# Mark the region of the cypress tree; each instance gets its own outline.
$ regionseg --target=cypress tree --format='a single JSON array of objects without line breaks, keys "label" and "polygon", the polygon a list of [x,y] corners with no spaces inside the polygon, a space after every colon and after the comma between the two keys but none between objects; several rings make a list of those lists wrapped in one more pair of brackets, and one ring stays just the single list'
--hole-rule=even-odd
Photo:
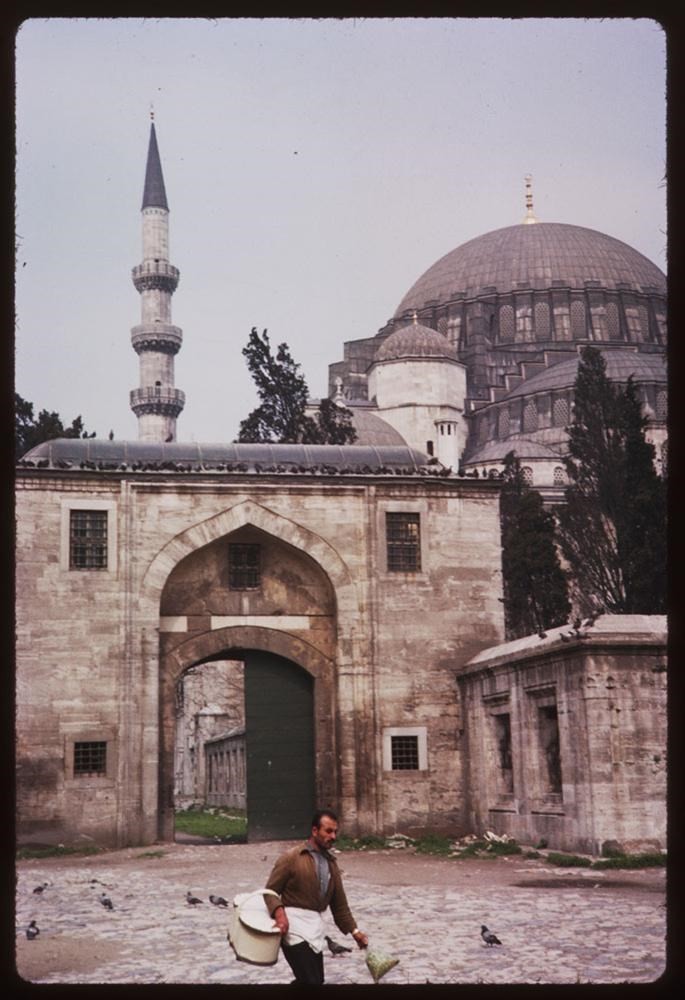
[{"label": "cypress tree", "polygon": [[581,611],[591,611],[600,607],[611,613],[664,613],[666,609],[666,488],[654,465],[655,448],[645,438],[646,420],[631,376],[624,388],[607,378],[605,360],[598,350],[589,346],[583,349],[574,388],[574,413],[568,441],[569,455],[564,459],[570,483],[565,492],[566,503],[558,512],[560,546],[576,585]]},{"label": "cypress tree", "polygon": [[545,510],[540,495],[526,484],[518,458],[513,450],[505,456],[503,474],[504,480],[500,500],[500,507],[505,624],[507,639],[516,638],[562,624],[567,621],[570,610],[566,579],[560,564],[554,540],[555,528],[554,516]]}]

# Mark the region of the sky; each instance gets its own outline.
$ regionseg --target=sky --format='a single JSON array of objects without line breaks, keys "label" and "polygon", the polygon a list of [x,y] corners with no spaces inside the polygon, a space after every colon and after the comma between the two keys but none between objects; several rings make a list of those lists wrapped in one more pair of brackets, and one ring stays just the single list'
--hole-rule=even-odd
[{"label": "sky", "polygon": [[152,109],[170,210],[170,262],[180,269],[180,282],[172,300],[172,322],[183,329],[183,346],[175,358],[175,383],[187,396],[177,427],[178,441],[231,441],[258,399],[242,353],[252,327],[268,330],[272,344],[287,342],[314,398],[327,394],[327,365],[343,358],[344,342],[374,335],[393,314],[407,290],[438,258],[475,236],[524,221],[526,174],[531,174],[535,214],[539,220],[593,228],[626,242],[666,271],[666,35],[651,19],[491,18],[323,19],[27,19],[16,34],[16,290],[15,389],[36,410],[56,410],[67,424],[78,415],[97,437],[138,438],[137,419],[129,407],[129,391],[139,385],[139,362],[129,332],[140,320],[140,298],[131,281],[131,268],[142,261],[141,203]]}]

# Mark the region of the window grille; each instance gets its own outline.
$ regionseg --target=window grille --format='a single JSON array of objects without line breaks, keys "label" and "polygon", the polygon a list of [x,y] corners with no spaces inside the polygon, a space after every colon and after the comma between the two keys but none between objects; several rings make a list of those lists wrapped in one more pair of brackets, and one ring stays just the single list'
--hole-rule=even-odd
[{"label": "window grille", "polygon": [[523,432],[531,432],[537,429],[538,414],[537,409],[537,404],[535,399],[530,399],[525,404],[523,415]]},{"label": "window grille", "polygon": [[72,509],[70,513],[70,569],[107,569],[107,510],[98,510]]},{"label": "window grille", "polygon": [[568,400],[565,398],[558,398],[554,400],[553,409],[553,422],[554,426],[566,426],[569,422],[569,411]]},{"label": "window grille", "polygon": [[529,486],[533,486],[533,472],[531,467],[524,466],[521,470],[524,483]]},{"label": "window grille", "polygon": [[74,775],[106,774],[107,743],[98,741],[74,742]]},{"label": "window grille", "polygon": [[665,421],[667,418],[667,392],[664,390],[658,390],[656,394],[656,403],[655,416],[658,421]]},{"label": "window grille", "polygon": [[498,433],[501,438],[509,436],[510,424],[509,408],[505,406],[500,409],[498,417]]},{"label": "window grille", "polygon": [[502,790],[507,794],[512,794],[514,790],[513,778],[512,748],[510,715],[506,713],[494,715],[495,727],[495,734]]},{"label": "window grille", "polygon": [[229,590],[244,590],[259,589],[261,582],[261,568],[260,545],[251,543],[230,543],[229,548]]},{"label": "window grille", "polygon": [[421,570],[420,549],[420,515],[416,513],[386,513],[387,571],[410,572],[416,572]]},{"label": "window grille", "polygon": [[419,770],[419,755],[418,736],[414,735],[403,735],[401,736],[391,736],[391,766],[392,770]]},{"label": "window grille", "polygon": [[540,743],[543,759],[543,782],[546,786],[549,793],[556,794],[562,794],[562,777],[557,709],[556,705],[540,706],[538,712],[538,728]]},{"label": "window grille", "polygon": [[553,478],[553,484],[556,486],[565,486],[567,482],[566,472],[564,468],[560,466],[554,467]]}]

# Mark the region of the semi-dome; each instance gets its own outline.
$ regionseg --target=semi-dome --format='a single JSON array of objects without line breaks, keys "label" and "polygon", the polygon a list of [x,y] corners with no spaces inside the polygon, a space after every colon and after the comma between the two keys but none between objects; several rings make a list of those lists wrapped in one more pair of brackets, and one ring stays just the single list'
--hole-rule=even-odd
[{"label": "semi-dome", "polygon": [[[667,383],[666,363],[663,355],[613,349],[600,351],[606,363],[606,375],[610,380],[624,384],[632,374],[636,383]],[[559,362],[527,379],[509,392],[503,399],[509,400],[518,397],[568,388],[574,385],[580,360],[580,354],[578,357]]]},{"label": "semi-dome", "polygon": [[457,354],[455,348],[449,343],[444,335],[433,329],[419,323],[414,322],[395,331],[386,338],[377,350],[375,356],[375,361],[387,361],[405,358],[445,358],[457,361]]},{"label": "semi-dome", "polygon": [[470,465],[495,461],[502,462],[508,453],[514,451],[520,459],[543,459],[560,461],[561,457],[559,452],[549,447],[543,443],[525,438],[509,438],[509,439],[489,442],[469,457],[465,464]]},{"label": "semi-dome", "polygon": [[471,297],[494,292],[505,294],[523,287],[535,289],[549,288],[560,283],[568,287],[585,288],[587,283],[610,289],[621,287],[637,291],[651,290],[666,296],[666,279],[662,271],[646,257],[622,241],[592,229],[562,223],[538,223],[531,225],[521,224],[496,230],[470,240],[448,253],[434,264],[418,279],[399,304],[394,316],[403,316],[410,310],[419,310],[428,304],[445,303],[459,293]]}]

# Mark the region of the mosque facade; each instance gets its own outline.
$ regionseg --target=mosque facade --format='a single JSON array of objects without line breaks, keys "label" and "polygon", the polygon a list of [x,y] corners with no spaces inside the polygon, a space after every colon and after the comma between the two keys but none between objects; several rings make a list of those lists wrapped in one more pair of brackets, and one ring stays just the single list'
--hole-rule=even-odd
[{"label": "mosque facade", "polygon": [[170,314],[179,273],[169,260],[169,213],[154,125],[150,134],[142,211],[143,258],[132,274],[141,298],[141,321],[130,334],[140,361],[140,383],[129,398],[139,422],[138,441],[63,439],[41,443],[21,459],[16,470],[17,829],[19,842],[130,845],[173,839],[175,810],[192,803],[246,805],[250,840],[300,838],[315,805],[338,809],[349,834],[439,832],[457,836],[486,829],[562,849],[599,851],[607,841],[660,848],[665,842],[665,619],[613,616],[504,644],[498,481],[487,473],[501,464],[502,447],[519,449],[536,485],[554,490],[580,343],[592,341],[606,354],[610,374],[635,372],[656,440],[664,431],[665,283],[660,271],[629,247],[589,230],[534,222],[531,202],[525,223],[467,243],[426,271],[376,336],[346,344],[344,360],[331,366],[330,394],[352,411],[359,439],[349,446],[183,443],[176,435],[185,395],[175,385],[174,361],[183,339]]}]

